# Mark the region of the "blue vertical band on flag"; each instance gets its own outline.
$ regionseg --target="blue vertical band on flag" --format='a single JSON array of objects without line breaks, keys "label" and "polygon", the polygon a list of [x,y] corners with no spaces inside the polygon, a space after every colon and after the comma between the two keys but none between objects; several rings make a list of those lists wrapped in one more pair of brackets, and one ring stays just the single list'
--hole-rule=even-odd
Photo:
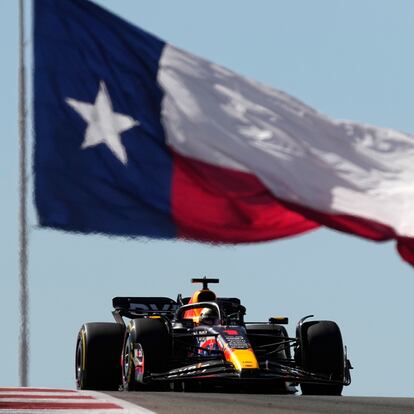
[{"label": "blue vertical band on flag", "polygon": [[164,132],[160,120],[162,93],[156,81],[159,61],[165,42],[133,26],[89,1],[81,0],[35,0],[34,58],[35,62],[34,80],[35,146],[35,196],[40,225],[74,231],[131,235],[135,234],[164,238],[175,237],[176,229],[171,217],[171,191],[172,159],[165,142]]}]

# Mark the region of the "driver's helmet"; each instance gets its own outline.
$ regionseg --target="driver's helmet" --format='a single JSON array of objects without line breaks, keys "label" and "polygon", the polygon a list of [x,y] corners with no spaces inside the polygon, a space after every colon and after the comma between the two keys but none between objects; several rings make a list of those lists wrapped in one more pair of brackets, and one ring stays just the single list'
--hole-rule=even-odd
[{"label": "driver's helmet", "polygon": [[199,317],[199,324],[202,325],[215,325],[219,324],[219,320],[217,311],[215,309],[209,308],[203,308]]},{"label": "driver's helmet", "polygon": [[[188,303],[193,304],[200,302],[207,302],[216,301],[216,296],[214,292],[209,289],[202,289],[196,291],[190,299]],[[199,318],[201,313],[204,308],[196,308],[185,311],[184,315],[184,319],[191,319],[195,323],[199,323]]]}]

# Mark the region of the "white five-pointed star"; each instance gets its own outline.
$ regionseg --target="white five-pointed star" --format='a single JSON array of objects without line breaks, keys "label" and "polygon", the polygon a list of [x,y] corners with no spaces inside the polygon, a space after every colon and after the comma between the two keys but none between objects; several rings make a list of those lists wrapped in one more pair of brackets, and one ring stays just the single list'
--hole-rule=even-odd
[{"label": "white five-pointed star", "polygon": [[116,157],[126,166],[128,159],[124,145],[122,143],[120,134],[125,131],[140,124],[140,123],[129,116],[117,113],[113,111],[112,103],[105,83],[101,81],[98,93],[94,104],[83,102],[70,98],[66,99],[67,104],[71,106],[88,124],[85,134],[84,140],[80,148],[85,149],[102,143],[106,144]]}]

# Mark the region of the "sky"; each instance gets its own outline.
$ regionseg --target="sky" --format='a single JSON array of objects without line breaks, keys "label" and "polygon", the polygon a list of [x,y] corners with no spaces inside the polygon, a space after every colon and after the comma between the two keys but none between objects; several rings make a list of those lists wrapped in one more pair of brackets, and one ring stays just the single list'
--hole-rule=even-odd
[{"label": "sky", "polygon": [[[189,296],[194,289],[189,278],[205,276],[221,278],[215,292],[221,296],[239,296],[247,309],[247,320],[266,320],[273,315],[286,315],[291,320],[287,330],[294,335],[296,321],[312,313],[316,318],[334,320],[339,324],[353,367],[353,381],[343,395],[388,396],[413,396],[414,357],[411,351],[414,335],[412,325],[414,270],[400,259],[392,242],[380,244],[326,229],[287,239],[242,246],[216,246],[180,241],[133,240],[95,235],[87,236],[41,229],[38,225],[31,195],[29,205],[30,355],[29,385],[74,388],[74,353],[77,333],[83,322],[111,321],[111,299],[115,296],[166,296],[175,298],[178,292]],[[211,1],[177,0],[169,2],[158,0],[96,0],[100,5],[173,44],[256,80],[282,90],[334,118],[352,120],[414,133],[414,56],[412,52],[414,5],[413,1],[343,0],[312,0]],[[0,48],[2,52],[0,108],[1,119],[0,182],[0,276],[2,341],[0,347],[0,386],[18,386],[18,131],[17,126],[18,2],[14,0],[0,1]],[[32,44],[30,2],[26,0],[28,82],[31,87],[31,48]],[[29,118],[28,144],[31,150],[33,136]],[[32,113],[30,87],[28,116]],[[33,190],[33,176],[30,172],[29,185]]]}]

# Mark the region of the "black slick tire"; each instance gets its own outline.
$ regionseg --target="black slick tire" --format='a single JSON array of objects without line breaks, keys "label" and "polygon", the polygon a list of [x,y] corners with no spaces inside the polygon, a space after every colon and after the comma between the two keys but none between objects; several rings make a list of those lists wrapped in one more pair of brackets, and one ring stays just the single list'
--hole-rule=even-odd
[{"label": "black slick tire", "polygon": [[121,368],[120,359],[125,329],[123,325],[115,323],[98,322],[94,323],[86,323],[81,328],[77,338],[76,348],[75,365],[76,385],[78,389],[85,390],[118,390],[121,383]]},{"label": "black slick tire", "polygon": [[[300,342],[301,350],[301,363],[304,369],[309,372],[329,375],[334,380],[339,381],[343,381],[344,373],[344,351],[341,333],[337,323],[330,321],[305,322],[302,326]],[[303,395],[333,395],[338,396],[342,394],[343,384],[327,384],[301,383],[300,386]]]}]

